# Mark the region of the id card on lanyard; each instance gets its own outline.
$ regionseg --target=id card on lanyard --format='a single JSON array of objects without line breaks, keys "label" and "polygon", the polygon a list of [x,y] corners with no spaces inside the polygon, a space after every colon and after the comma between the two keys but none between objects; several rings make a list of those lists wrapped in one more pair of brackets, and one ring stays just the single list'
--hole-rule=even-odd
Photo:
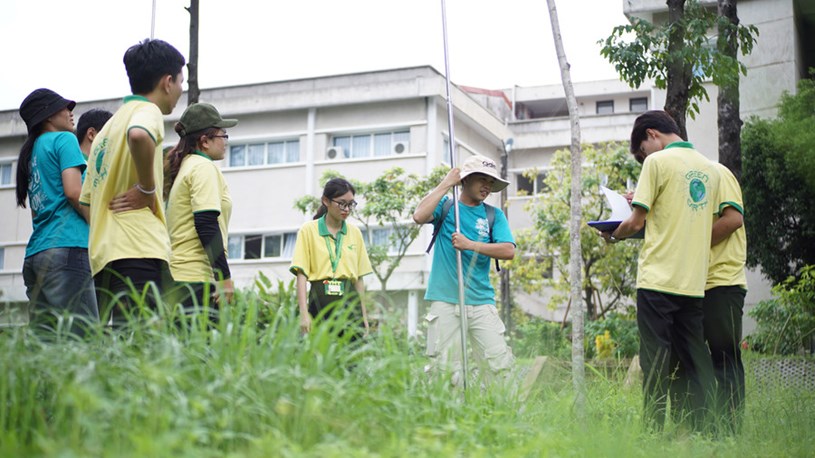
[{"label": "id card on lanyard", "polygon": [[334,245],[334,249],[332,251],[331,236],[324,236],[325,241],[329,256],[334,277],[332,280],[324,280],[323,283],[325,290],[325,295],[330,296],[344,296],[344,282],[336,279],[336,273],[342,254],[342,247],[343,233],[338,230],[336,237],[336,242]]}]

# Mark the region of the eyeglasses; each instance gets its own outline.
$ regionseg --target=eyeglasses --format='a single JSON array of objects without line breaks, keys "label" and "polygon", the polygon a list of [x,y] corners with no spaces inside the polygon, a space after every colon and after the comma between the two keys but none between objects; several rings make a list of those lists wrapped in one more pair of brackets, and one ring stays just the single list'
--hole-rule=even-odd
[{"label": "eyeglasses", "polygon": [[212,135],[211,137],[215,138],[215,137],[219,138],[223,138],[224,140],[228,140],[229,136],[230,135],[224,134],[222,135]]},{"label": "eyeglasses", "polygon": [[355,209],[358,203],[356,201],[346,202],[345,202],[333,200],[330,201],[334,203],[342,210],[351,210]]}]

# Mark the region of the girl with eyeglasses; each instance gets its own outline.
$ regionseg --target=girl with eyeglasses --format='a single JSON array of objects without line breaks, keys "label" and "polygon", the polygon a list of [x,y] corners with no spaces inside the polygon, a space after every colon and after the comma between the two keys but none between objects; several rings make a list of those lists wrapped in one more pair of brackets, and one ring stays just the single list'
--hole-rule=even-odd
[{"label": "girl with eyeglasses", "polygon": [[171,243],[170,271],[177,286],[167,298],[174,302],[178,301],[188,310],[197,307],[222,305],[232,300],[233,286],[224,242],[228,236],[228,225],[232,208],[232,203],[226,182],[219,168],[213,161],[224,159],[228,136],[225,130],[238,124],[236,119],[223,119],[215,107],[206,103],[189,105],[174,128],[180,137],[179,143],[167,154],[165,192],[168,197],[166,213]]},{"label": "girl with eyeglasses", "polygon": [[[312,221],[304,224],[298,232],[290,270],[297,278],[297,299],[299,308],[301,332],[307,333],[311,330],[313,318],[346,312],[354,322],[360,322],[366,333],[369,327],[364,299],[365,286],[362,277],[372,273],[372,267],[365,247],[360,229],[346,221],[351,212],[358,204],[354,201],[355,190],[351,183],[341,178],[333,178],[326,183],[321,199],[321,204]],[[353,339],[360,337],[360,328],[350,330]]]}]

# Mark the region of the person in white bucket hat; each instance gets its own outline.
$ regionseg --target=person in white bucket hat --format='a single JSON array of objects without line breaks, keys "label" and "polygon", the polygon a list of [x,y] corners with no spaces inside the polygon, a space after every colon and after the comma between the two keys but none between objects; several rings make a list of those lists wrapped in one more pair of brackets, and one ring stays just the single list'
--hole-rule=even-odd
[{"label": "person in white bucket hat", "polygon": [[[426,355],[432,359],[427,370],[443,369],[452,372],[452,383],[458,385],[463,371],[461,351],[457,261],[456,250],[460,250],[462,255],[463,281],[468,334],[476,360],[486,366],[491,374],[506,372],[514,362],[513,352],[504,339],[505,327],[498,314],[495,304],[495,293],[489,279],[491,259],[509,260],[514,258],[515,244],[506,216],[499,208],[487,206],[484,201],[491,193],[503,190],[509,183],[501,178],[495,162],[487,157],[476,155],[466,159],[459,168],[452,168],[441,183],[420,202],[412,217],[417,224],[433,223],[437,230],[438,242],[435,247],[425,300],[432,303],[426,318],[428,325]],[[450,211],[448,191],[461,184],[459,203],[460,232],[456,232],[454,212]]]}]

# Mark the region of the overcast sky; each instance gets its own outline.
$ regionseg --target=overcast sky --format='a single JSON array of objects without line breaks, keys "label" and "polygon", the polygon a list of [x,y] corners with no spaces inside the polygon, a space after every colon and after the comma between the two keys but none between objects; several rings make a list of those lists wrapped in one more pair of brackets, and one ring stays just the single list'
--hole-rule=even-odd
[{"label": "overcast sky", "polygon": [[[202,0],[200,20],[199,84],[202,89],[214,87],[424,65],[444,71],[441,0]],[[0,18],[0,110],[16,109],[27,94],[39,87],[51,88],[67,98],[82,101],[124,96],[130,92],[122,60],[125,49],[150,35],[152,0],[5,0]],[[456,84],[494,89],[557,83],[561,82],[545,0],[447,0],[447,12],[451,79]],[[627,22],[622,12],[623,0],[559,0],[557,4],[562,35],[574,82],[616,78],[613,67],[600,58],[598,40],[608,35],[614,26]],[[188,0],[157,0],[155,37],[168,41],[188,57]]]}]

